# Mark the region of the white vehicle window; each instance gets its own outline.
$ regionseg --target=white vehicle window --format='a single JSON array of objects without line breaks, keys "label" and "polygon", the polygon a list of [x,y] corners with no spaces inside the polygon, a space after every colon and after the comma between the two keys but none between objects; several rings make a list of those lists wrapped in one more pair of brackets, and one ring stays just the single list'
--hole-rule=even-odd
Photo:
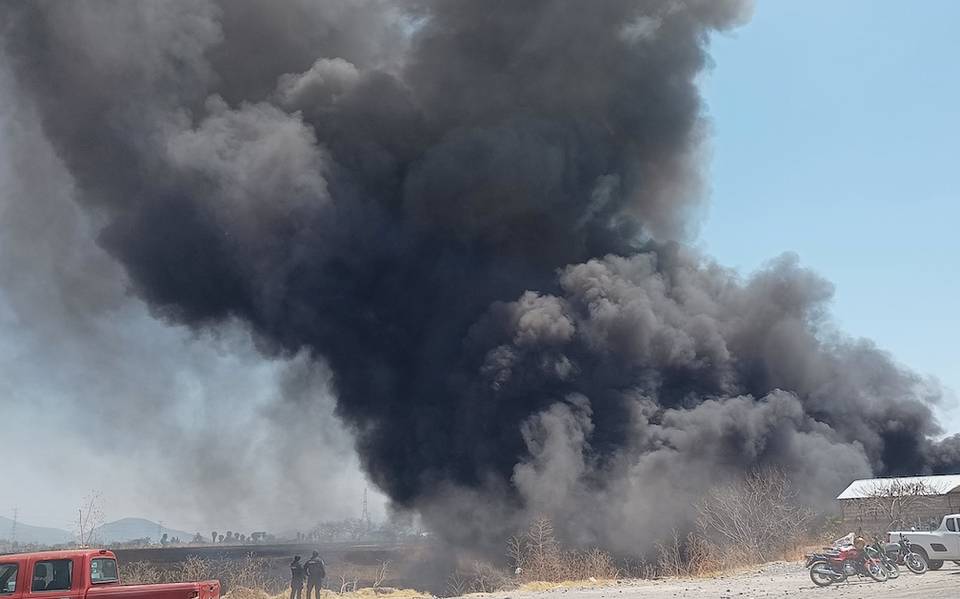
[{"label": "white vehicle window", "polygon": [[946,520],[947,529],[952,532],[957,532],[957,530],[956,519],[952,518],[950,518]]},{"label": "white vehicle window", "polygon": [[118,571],[116,561],[110,558],[96,558],[91,561],[91,582],[94,584],[116,582],[118,581]]}]

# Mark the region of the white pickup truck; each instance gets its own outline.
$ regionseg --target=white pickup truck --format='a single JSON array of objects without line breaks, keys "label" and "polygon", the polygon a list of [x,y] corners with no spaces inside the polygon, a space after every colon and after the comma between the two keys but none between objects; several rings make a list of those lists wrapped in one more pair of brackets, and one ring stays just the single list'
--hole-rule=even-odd
[{"label": "white pickup truck", "polygon": [[944,517],[938,529],[931,531],[919,531],[915,530],[903,531],[890,531],[889,536],[890,542],[897,542],[901,535],[907,538],[913,551],[922,555],[926,560],[931,570],[937,570],[943,566],[944,561],[951,561],[960,562],[960,514],[952,514]]}]

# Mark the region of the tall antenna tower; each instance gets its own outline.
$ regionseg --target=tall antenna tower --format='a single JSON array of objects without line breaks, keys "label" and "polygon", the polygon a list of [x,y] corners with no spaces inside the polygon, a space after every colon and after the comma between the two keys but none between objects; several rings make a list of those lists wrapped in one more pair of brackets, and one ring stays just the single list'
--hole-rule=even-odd
[{"label": "tall antenna tower", "polygon": [[368,503],[367,488],[365,487],[363,492],[361,520],[366,526],[368,529],[370,526],[370,516],[368,508]]}]

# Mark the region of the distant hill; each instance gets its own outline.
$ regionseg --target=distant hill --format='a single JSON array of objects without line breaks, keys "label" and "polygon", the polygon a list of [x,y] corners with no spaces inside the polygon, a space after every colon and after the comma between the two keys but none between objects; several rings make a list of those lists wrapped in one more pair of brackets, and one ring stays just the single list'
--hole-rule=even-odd
[{"label": "distant hill", "polygon": [[[47,545],[54,545],[66,543],[73,541],[74,535],[70,532],[61,529],[33,526],[18,521],[16,524],[16,540],[20,543]],[[0,517],[0,539],[12,540],[13,524],[13,520],[4,517]]]},{"label": "distant hill", "polygon": [[163,527],[155,522],[140,518],[125,518],[116,521],[107,523],[95,529],[93,533],[93,538],[106,544],[125,542],[149,537],[154,543],[158,542],[165,532],[170,538],[178,537],[184,542],[190,542],[195,534]]}]

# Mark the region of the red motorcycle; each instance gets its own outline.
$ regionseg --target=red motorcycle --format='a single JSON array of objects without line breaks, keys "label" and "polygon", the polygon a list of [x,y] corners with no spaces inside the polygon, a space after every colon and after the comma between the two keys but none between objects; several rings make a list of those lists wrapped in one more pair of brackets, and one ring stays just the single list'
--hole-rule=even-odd
[{"label": "red motorcycle", "polygon": [[810,569],[810,577],[813,583],[822,587],[847,580],[850,575],[866,576],[880,582],[886,581],[888,577],[887,571],[878,559],[868,556],[865,552],[852,547],[846,547],[835,551],[817,553],[807,556],[806,567]]}]

